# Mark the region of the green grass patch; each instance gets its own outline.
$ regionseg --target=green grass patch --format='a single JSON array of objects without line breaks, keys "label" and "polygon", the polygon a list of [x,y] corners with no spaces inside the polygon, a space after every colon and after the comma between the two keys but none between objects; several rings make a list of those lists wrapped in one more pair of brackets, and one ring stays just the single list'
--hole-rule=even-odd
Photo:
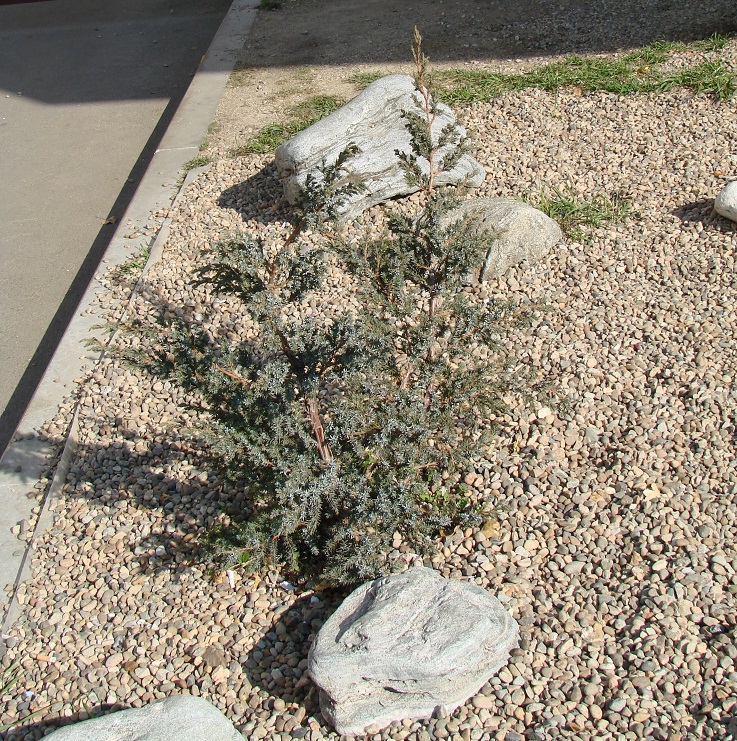
[{"label": "green grass patch", "polygon": [[127,281],[132,277],[137,277],[143,270],[150,256],[150,245],[146,244],[140,248],[138,252],[133,255],[121,264],[110,270],[108,277],[111,282],[115,284],[119,284]]},{"label": "green grass patch", "polygon": [[241,156],[254,153],[261,154],[274,151],[277,147],[300,131],[308,127],[341,107],[346,102],[341,98],[329,95],[315,95],[294,106],[290,111],[291,117],[286,123],[271,124],[260,129],[258,133],[244,144],[235,148],[230,152],[234,156]]},{"label": "green grass patch", "polygon": [[212,121],[209,125],[207,131],[208,135],[199,146],[199,149],[201,152],[206,150],[210,145],[209,135],[216,133],[220,128],[220,124],[216,121]]},{"label": "green grass patch", "polygon": [[261,10],[274,11],[279,10],[282,6],[282,2],[279,0],[260,0],[259,4],[257,5],[257,9]]},{"label": "green grass patch", "polygon": [[316,75],[316,71],[309,67],[303,67],[296,70],[293,75],[293,79],[303,82],[311,82],[315,79]]},{"label": "green grass patch", "polygon": [[737,90],[735,79],[729,70],[721,62],[708,60],[692,67],[687,67],[663,78],[660,89],[670,89],[674,87],[683,87],[698,92],[706,93],[719,100],[726,100],[732,97]]},{"label": "green grass patch", "polygon": [[[194,158],[186,162],[182,167],[182,172],[177,181],[178,186],[181,187],[186,179],[187,173],[196,168],[202,166],[209,164],[213,159],[208,155],[199,155]],[[202,151],[203,146],[200,146],[200,151]]]},{"label": "green grass patch", "polygon": [[[16,686],[23,677],[23,670],[19,662],[16,662],[11,665],[0,670],[0,695],[6,695]],[[51,710],[51,706],[46,706],[8,723],[0,725],[0,733],[4,733],[8,731],[21,723],[27,723],[37,718]]]},{"label": "green grass patch", "polygon": [[247,68],[241,68],[233,71],[229,76],[227,84],[228,87],[244,87],[252,82],[254,75],[254,70]]},{"label": "green grass patch", "polygon": [[392,73],[390,72],[382,72],[358,72],[346,78],[346,81],[355,86],[358,90],[362,90],[372,83],[381,78]]},{"label": "green grass patch", "polygon": [[599,195],[590,200],[583,200],[571,192],[555,188],[549,192],[543,191],[534,199],[525,199],[530,203],[558,222],[563,232],[571,239],[578,242],[584,242],[587,234],[586,228],[597,228],[607,223],[624,221],[632,212],[631,203],[629,199],[616,195]]},{"label": "green grass patch", "polygon": [[437,96],[449,105],[476,102],[486,102],[504,93],[529,88],[537,88],[552,92],[567,87],[576,87],[585,92],[605,91],[619,95],[664,91],[677,87],[683,87],[708,94],[719,100],[729,99],[737,89],[734,77],[723,63],[717,60],[706,60],[673,73],[666,73],[658,68],[677,52],[705,52],[718,51],[727,43],[728,37],[716,36],[689,44],[677,42],[656,42],[618,58],[599,58],[574,56],[518,74],[465,70],[454,70],[436,73],[435,80],[438,86]]},{"label": "green grass patch", "polygon": [[345,100],[337,96],[325,95],[315,95],[297,104],[292,110],[296,121],[303,122],[309,121],[308,126],[333,112],[345,104]]},{"label": "green grass patch", "polygon": [[200,155],[190,160],[183,165],[183,170],[185,175],[191,170],[197,167],[203,166],[208,164],[212,161],[211,157],[204,155]]},{"label": "green grass patch", "polygon": [[730,38],[728,35],[721,35],[716,33],[706,39],[693,42],[689,44],[681,44],[678,50],[690,50],[709,52],[720,51],[724,49]]},{"label": "green grass patch", "polygon": [[271,124],[260,129],[258,133],[244,144],[234,148],[230,153],[234,156],[241,156],[254,153],[258,154],[270,152],[274,151],[279,145],[290,138],[289,129],[286,125],[278,124]]}]

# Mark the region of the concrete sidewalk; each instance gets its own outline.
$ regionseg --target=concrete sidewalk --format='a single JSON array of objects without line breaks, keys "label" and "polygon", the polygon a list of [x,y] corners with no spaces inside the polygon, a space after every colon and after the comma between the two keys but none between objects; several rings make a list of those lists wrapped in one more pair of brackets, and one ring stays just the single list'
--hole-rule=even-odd
[{"label": "concrete sidewalk", "polygon": [[[197,155],[200,143],[206,135],[229,75],[240,53],[254,17],[256,0],[234,0],[196,74],[154,152],[128,207],[111,228],[115,231],[102,256],[104,262],[72,308],[73,316],[27,410],[18,427],[14,442],[10,444],[0,460],[0,569],[0,606],[9,605],[7,586],[18,583],[29,570],[33,541],[28,547],[9,531],[21,521],[31,519],[31,509],[35,502],[26,496],[38,481],[55,445],[39,437],[36,429],[54,415],[63,398],[74,392],[76,378],[94,363],[97,356],[85,349],[84,340],[92,335],[92,326],[100,321],[93,308],[96,293],[100,290],[99,280],[105,272],[145,246],[151,246],[156,237],[127,238],[129,231],[140,232],[150,219],[151,211],[169,209],[179,189],[177,185],[184,164]],[[51,486],[51,497],[64,483],[66,467],[74,453],[74,429],[73,425]],[[45,505],[35,529],[40,533],[50,522]],[[5,626],[12,621],[14,612],[11,608],[6,614]]]}]

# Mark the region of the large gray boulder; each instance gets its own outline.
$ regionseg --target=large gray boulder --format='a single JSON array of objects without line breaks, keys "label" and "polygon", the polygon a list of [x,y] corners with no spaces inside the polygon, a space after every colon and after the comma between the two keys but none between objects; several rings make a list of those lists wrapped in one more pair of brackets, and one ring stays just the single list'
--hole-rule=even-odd
[{"label": "large gray boulder", "polygon": [[308,673],[319,687],[322,713],[338,732],[347,735],[360,735],[370,726],[384,727],[398,719],[429,719],[439,706],[450,712],[474,695],[508,661],[509,653],[518,644],[518,626],[498,600],[473,583],[446,579],[431,569],[417,566],[401,574],[375,580],[360,587],[347,598],[321,629],[309,652]]},{"label": "large gray boulder", "polygon": [[485,280],[503,274],[511,267],[525,260],[534,263],[547,254],[554,245],[563,239],[562,231],[557,223],[541,211],[526,203],[512,198],[474,198],[465,201],[443,217],[444,223],[448,225],[466,218],[472,221],[472,226],[489,239],[489,247],[484,264],[480,269],[480,279]]},{"label": "large gray boulder", "polygon": [[737,181],[731,181],[720,192],[715,201],[714,207],[717,212],[722,216],[733,221],[737,222]]},{"label": "large gray boulder", "polygon": [[[323,164],[333,164],[341,152],[351,144],[357,145],[362,152],[350,160],[348,167],[355,179],[367,186],[365,191],[352,197],[341,212],[342,219],[352,219],[369,207],[396,196],[409,194],[419,189],[408,184],[404,172],[400,167],[396,151],[410,153],[410,136],[401,112],[417,110],[414,100],[420,100],[412,78],[406,75],[389,75],[374,82],[346,105],[298,134],[277,148],[274,159],[288,202],[296,204],[308,174],[319,177],[318,168]],[[472,188],[482,184],[485,174],[483,168],[470,155],[464,155],[454,168],[441,174],[436,181],[438,185],[455,184],[465,180]],[[447,123],[457,125],[460,132],[465,135],[463,128],[456,124],[453,112],[443,104],[439,104],[439,112],[432,129],[436,140]],[[427,170],[427,159],[419,162]],[[440,149],[440,158],[448,149]]]},{"label": "large gray boulder", "polygon": [[177,695],[139,709],[124,710],[97,718],[66,726],[45,737],[57,741],[184,741],[243,741],[243,737],[219,710],[202,698],[188,695]]}]

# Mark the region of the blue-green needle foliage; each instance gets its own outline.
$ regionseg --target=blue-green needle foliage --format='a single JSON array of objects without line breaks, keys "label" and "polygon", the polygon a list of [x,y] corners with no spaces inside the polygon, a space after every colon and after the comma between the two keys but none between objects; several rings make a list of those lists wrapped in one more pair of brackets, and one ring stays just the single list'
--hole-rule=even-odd
[{"label": "blue-green needle foliage", "polygon": [[[479,521],[462,479],[474,461],[486,452],[497,419],[504,410],[503,395],[514,387],[499,339],[523,318],[504,305],[471,303],[463,291],[465,277],[482,263],[489,239],[469,222],[449,222],[444,216],[454,201],[434,186],[436,176],[459,157],[464,145],[456,130],[444,130],[436,141],[430,133],[435,111],[424,81],[424,63],[418,34],[416,41],[418,110],[405,117],[415,150],[401,161],[409,180],[424,190],[425,206],[415,219],[396,214],[383,237],[352,245],[335,240],[332,246],[357,287],[360,311],[297,319],[296,304],[320,287],[325,270],[322,252],[301,239],[303,228],[329,225],[343,202],[361,187],[346,175],[356,149],[350,148],[306,183],[303,202],[291,233],[276,254],[258,240],[245,235],[217,246],[217,260],[200,271],[200,280],[216,292],[237,297],[260,329],[255,340],[224,344],[184,324],[168,325],[152,365],[198,395],[210,421],[207,434],[212,454],[228,477],[248,494],[249,509],[210,536],[210,552],[221,563],[245,562],[254,570],[273,563],[338,584],[352,584],[382,574],[395,531],[415,550],[427,553],[439,532]],[[486,351],[472,354],[472,346]]]}]

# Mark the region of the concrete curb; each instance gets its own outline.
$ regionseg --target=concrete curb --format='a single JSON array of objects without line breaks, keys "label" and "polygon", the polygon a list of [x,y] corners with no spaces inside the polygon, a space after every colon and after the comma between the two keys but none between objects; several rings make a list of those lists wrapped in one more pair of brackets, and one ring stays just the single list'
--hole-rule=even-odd
[{"label": "concrete curb", "polygon": [[10,532],[21,520],[30,520],[36,501],[25,496],[38,483],[60,441],[51,441],[36,431],[56,413],[63,400],[78,392],[77,383],[102,356],[85,347],[85,340],[94,335],[93,326],[100,321],[96,300],[105,273],[145,247],[151,247],[150,263],[158,259],[168,232],[168,215],[153,237],[129,239],[124,233],[143,230],[154,210],[170,212],[180,191],[199,171],[191,171],[181,186],[176,184],[185,164],[197,156],[226,85],[255,17],[257,0],[234,0],[190,85],[105,253],[100,265],[88,287],[10,444],[0,460],[0,581],[0,608],[4,609],[3,634],[21,612],[16,597],[17,587],[30,575],[35,539],[54,522],[49,505],[60,495],[74,455],[77,437],[77,408],[63,444],[63,450],[44,500],[31,540],[25,545]]},{"label": "concrete curb", "polygon": [[23,554],[15,581],[12,586],[11,598],[6,611],[2,626],[3,637],[21,613],[21,606],[17,599],[18,586],[30,578],[32,567],[32,558],[36,537],[53,525],[53,514],[51,510],[52,503],[60,497],[65,482],[78,447],[77,433],[78,429],[78,406],[74,412],[73,418],[61,456],[57,464],[52,481],[42,501],[41,508],[33,533]]},{"label": "concrete curb", "polygon": [[[79,409],[78,404],[75,409],[60,458],[56,466],[52,480],[43,499],[37,521],[22,558],[16,579],[13,585],[12,596],[7,608],[0,632],[3,636],[21,614],[22,608],[16,597],[18,586],[30,578],[32,571],[32,552],[35,548],[35,540],[53,525],[54,518],[53,514],[54,504],[61,499],[63,489],[78,447],[78,423]],[[171,218],[167,215],[155,237],[148,259],[134,287],[120,321],[125,320],[136,297],[140,292],[145,283],[144,279],[149,270],[161,257],[169,232]],[[176,208],[184,190],[199,174],[210,167],[206,166],[192,169],[187,175],[172,204],[172,209]],[[115,339],[120,332],[116,330],[106,343],[107,348]],[[97,357],[98,361],[104,357],[106,350]]]}]

